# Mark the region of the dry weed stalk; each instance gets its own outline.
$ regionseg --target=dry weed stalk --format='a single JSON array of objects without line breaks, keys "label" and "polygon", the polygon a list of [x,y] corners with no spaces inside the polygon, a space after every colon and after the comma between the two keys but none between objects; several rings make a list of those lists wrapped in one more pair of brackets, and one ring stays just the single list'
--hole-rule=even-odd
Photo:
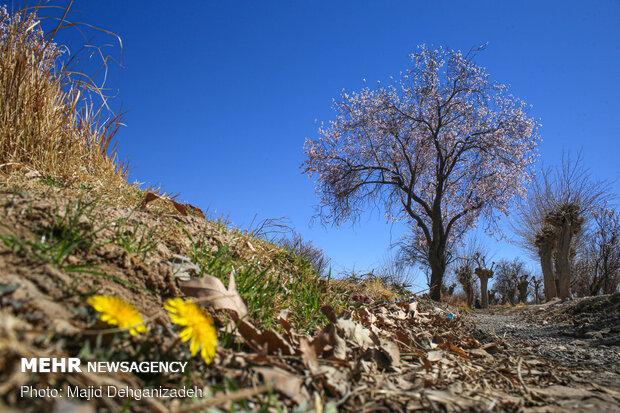
[{"label": "dry weed stalk", "polygon": [[126,167],[116,160],[116,149],[113,139],[120,125],[120,116],[112,113],[107,107],[102,85],[98,85],[85,74],[72,70],[69,66],[75,57],[69,58],[67,50],[53,41],[59,30],[76,25],[65,20],[71,4],[68,5],[54,30],[46,35],[41,27],[41,21],[36,11],[25,9],[9,14],[5,8],[0,8],[0,172],[6,173],[17,168],[34,169],[40,173],[60,177],[70,182],[99,181],[103,185],[117,187],[125,184]]}]

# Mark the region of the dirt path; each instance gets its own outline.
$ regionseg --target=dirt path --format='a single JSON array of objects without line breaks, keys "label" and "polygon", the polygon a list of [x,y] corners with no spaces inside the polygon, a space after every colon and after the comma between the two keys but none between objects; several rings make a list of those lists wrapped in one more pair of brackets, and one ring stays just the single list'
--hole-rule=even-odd
[{"label": "dirt path", "polygon": [[[609,310],[599,309],[595,312],[573,314],[564,307],[576,306],[575,302],[550,305],[531,306],[519,308],[487,310],[474,312],[470,317],[482,342],[495,340],[503,343],[513,352],[522,356],[526,364],[531,360],[541,359],[550,362],[554,369],[546,372],[557,378],[562,385],[553,390],[557,395],[557,406],[559,410],[566,409],[570,411],[620,411],[620,406],[592,397],[592,390],[605,389],[612,394],[620,394],[620,346],[618,342],[620,327],[614,314],[617,308]],[[529,374],[529,369],[523,369],[523,375]]]},{"label": "dirt path", "polygon": [[609,346],[597,343],[599,339],[595,336],[590,338],[577,338],[570,336],[573,326],[567,323],[545,324],[527,321],[519,314],[506,314],[476,313],[475,318],[479,329],[486,334],[498,336],[515,350],[525,355],[535,355],[554,362],[561,366],[569,366],[575,376],[603,385],[620,388],[620,348],[616,346]]}]

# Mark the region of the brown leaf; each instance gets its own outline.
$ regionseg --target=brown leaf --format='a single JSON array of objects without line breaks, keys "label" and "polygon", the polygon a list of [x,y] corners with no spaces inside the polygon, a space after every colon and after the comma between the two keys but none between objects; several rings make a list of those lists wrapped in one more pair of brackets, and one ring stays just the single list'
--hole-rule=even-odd
[{"label": "brown leaf", "polygon": [[408,318],[408,317],[407,313],[400,309],[396,310],[398,311],[391,312],[393,313],[391,314],[392,318],[399,320],[404,320]]},{"label": "brown leaf", "polygon": [[472,349],[468,350],[468,353],[473,356],[475,357],[484,358],[488,358],[492,359],[494,357],[482,348],[475,348],[477,349]]},{"label": "brown leaf", "polygon": [[324,376],[324,380],[326,389],[334,396],[339,397],[344,395],[349,392],[351,380],[346,373],[346,370],[342,369],[338,369],[332,366],[325,365],[321,367],[321,372]]},{"label": "brown leaf", "polygon": [[371,332],[360,324],[352,320],[342,319],[338,319],[336,325],[341,333],[342,332],[344,338],[352,342],[364,350],[368,348],[375,343],[371,337]]},{"label": "brown leaf", "polygon": [[336,332],[336,326],[333,324],[329,324],[320,332],[314,337],[311,343],[317,355],[324,357],[333,357],[340,360],[346,360],[346,352],[347,348],[345,340],[338,336]]},{"label": "brown leaf", "polygon": [[325,305],[320,308],[322,312],[325,316],[330,322],[335,324],[337,322],[337,318],[335,312],[335,311],[332,306]]},{"label": "brown leaf", "polygon": [[249,345],[254,348],[263,350],[268,354],[294,355],[296,353],[291,344],[287,341],[279,334],[271,330],[260,331],[250,323],[244,320],[237,320],[237,327],[240,334]]},{"label": "brown leaf", "polygon": [[343,360],[347,360],[347,346],[346,341],[337,334],[335,326],[333,324],[330,326],[334,327],[330,330],[330,338],[331,356],[336,359]]},{"label": "brown leaf", "polygon": [[173,206],[177,212],[184,216],[188,215],[190,210],[200,217],[205,218],[203,211],[199,208],[190,204],[186,204],[180,203],[174,200],[161,196],[149,191],[145,195],[140,205],[140,209],[145,209],[147,205],[151,202],[155,200],[162,199],[170,202]]},{"label": "brown leaf", "polygon": [[398,367],[400,364],[400,352],[399,348],[397,344],[391,341],[382,339],[381,344],[380,350],[388,355],[390,359],[392,367]]},{"label": "brown leaf", "polygon": [[184,204],[193,210],[197,215],[204,219],[206,218],[204,212],[199,208],[193,205],[189,204]]},{"label": "brown leaf", "polygon": [[238,293],[236,289],[236,285],[233,272],[231,272],[229,280],[228,290],[218,278],[206,274],[203,278],[189,280],[191,281],[181,282],[179,286],[182,292],[188,296],[198,298],[210,306],[215,309],[222,309],[231,310],[239,318],[243,318],[247,316],[247,307]]},{"label": "brown leaf", "polygon": [[299,342],[299,346],[302,359],[312,374],[317,374],[319,370],[319,365],[316,352],[314,347],[311,343],[307,337],[300,337]]},{"label": "brown leaf", "polygon": [[290,339],[295,333],[295,332],[288,318],[289,311],[287,310],[281,310],[276,319],[278,322],[284,329],[288,338]]},{"label": "brown leaf", "polygon": [[446,391],[430,389],[425,389],[422,394],[427,399],[435,403],[443,405],[445,410],[450,411],[471,411],[475,405],[475,401],[472,399],[464,396],[454,395]]},{"label": "brown leaf", "polygon": [[396,344],[388,340],[382,339],[380,346],[367,349],[363,355],[363,359],[369,361],[374,361],[379,369],[384,370],[391,368],[396,368],[400,363],[400,352]]},{"label": "brown leaf", "polygon": [[411,302],[408,306],[408,310],[414,318],[417,318],[418,316],[418,311],[417,309],[418,305],[418,301],[413,301],[415,302]]},{"label": "brown leaf", "polygon": [[141,209],[145,209],[148,203],[152,202],[154,200],[160,199],[160,196],[152,192],[147,192],[144,197],[141,203],[140,207]]},{"label": "brown leaf", "polygon": [[172,203],[174,207],[181,215],[186,216],[188,215],[188,213],[186,205],[179,203],[173,200],[171,200]]},{"label": "brown leaf", "polygon": [[272,383],[274,389],[288,397],[296,403],[301,404],[309,400],[310,398],[308,391],[303,386],[303,382],[302,378],[287,371],[279,368],[271,368],[262,367],[254,369],[261,374],[266,382]]},{"label": "brown leaf", "polygon": [[377,317],[373,314],[365,307],[361,307],[361,308],[354,310],[352,314],[352,318],[356,320],[361,322],[364,326],[369,327],[377,321]]},{"label": "brown leaf", "polygon": [[462,357],[463,358],[469,358],[467,352],[466,352],[461,348],[453,344],[449,343],[443,343],[438,346],[441,348],[450,351]]}]

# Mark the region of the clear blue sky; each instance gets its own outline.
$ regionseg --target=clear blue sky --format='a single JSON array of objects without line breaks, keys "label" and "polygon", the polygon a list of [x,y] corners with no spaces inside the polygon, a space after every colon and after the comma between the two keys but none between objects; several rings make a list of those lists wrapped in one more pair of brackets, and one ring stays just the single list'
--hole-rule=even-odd
[{"label": "clear blue sky", "polygon": [[[316,136],[317,121],[332,118],[331,101],[344,89],[355,89],[398,73],[408,65],[408,55],[420,43],[466,50],[485,41],[490,45],[478,58],[495,80],[510,84],[514,94],[526,100],[543,124],[541,158],[547,164],[557,163],[564,150],[583,151],[584,160],[598,178],[615,179],[620,170],[620,1],[251,1],[77,1],[74,8],[79,19],[108,28],[122,36],[124,47],[123,69],[112,69],[109,85],[119,92],[115,104],[126,110],[126,127],[119,133],[121,157],[130,160],[131,179],[159,185],[214,214],[228,216],[236,225],[247,226],[254,218],[287,217],[302,235],[324,249],[338,269],[355,267],[362,270],[378,265],[402,229],[385,223],[382,214],[375,212],[363,218],[356,227],[324,228],[320,224],[310,225],[317,199],[311,181],[300,173],[304,138]],[[525,255],[514,246],[491,243],[497,257]]]}]

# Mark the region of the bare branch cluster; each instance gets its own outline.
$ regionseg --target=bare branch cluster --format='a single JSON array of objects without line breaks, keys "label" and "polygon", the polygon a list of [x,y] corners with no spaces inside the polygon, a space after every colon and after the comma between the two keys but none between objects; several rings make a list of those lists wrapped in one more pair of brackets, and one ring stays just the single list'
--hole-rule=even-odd
[{"label": "bare branch cluster", "polygon": [[555,297],[565,298],[570,296],[573,263],[578,240],[591,221],[595,212],[605,205],[609,198],[609,186],[604,182],[597,182],[592,179],[588,170],[583,167],[580,155],[573,162],[569,156],[564,156],[560,167],[544,170],[532,184],[527,201],[520,206],[515,232],[520,236],[523,245],[540,260],[543,275],[545,295],[548,300]]},{"label": "bare branch cluster", "polygon": [[487,72],[473,61],[473,56],[449,49],[431,50],[422,45],[417,52],[411,55],[412,65],[393,85],[344,94],[335,104],[337,114],[334,120],[319,130],[319,139],[306,141],[305,172],[316,177],[324,219],[337,224],[349,219],[355,220],[367,205],[381,205],[390,219],[408,222],[412,231],[410,249],[412,259],[425,263],[431,268],[431,297],[439,299],[442,282],[449,258],[450,247],[460,240],[468,229],[472,228],[481,214],[491,218],[494,210],[506,213],[513,197],[524,194],[524,186],[528,177],[527,168],[534,160],[534,151],[538,141],[538,125],[527,113],[526,103],[507,93],[507,86],[490,81]]}]

